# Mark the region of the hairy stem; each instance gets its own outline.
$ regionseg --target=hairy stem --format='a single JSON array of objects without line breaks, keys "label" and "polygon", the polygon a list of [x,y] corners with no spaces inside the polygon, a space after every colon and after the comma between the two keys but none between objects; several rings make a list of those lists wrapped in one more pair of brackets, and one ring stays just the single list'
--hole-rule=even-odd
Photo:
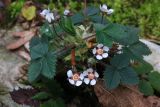
[{"label": "hairy stem", "polygon": [[86,16],[86,12],[87,4],[87,0],[84,0],[84,16]]},{"label": "hairy stem", "polygon": [[101,24],[103,24],[104,14],[105,13],[102,13]]},{"label": "hairy stem", "polygon": [[58,36],[59,36],[57,32],[56,31],[54,23],[53,24],[53,29],[57,37]]}]

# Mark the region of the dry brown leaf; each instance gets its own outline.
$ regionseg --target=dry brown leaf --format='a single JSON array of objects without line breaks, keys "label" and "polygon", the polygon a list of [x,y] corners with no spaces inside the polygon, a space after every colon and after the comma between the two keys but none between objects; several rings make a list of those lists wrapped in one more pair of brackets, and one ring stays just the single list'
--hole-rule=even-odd
[{"label": "dry brown leaf", "polygon": [[15,42],[11,43],[5,47],[8,48],[6,49],[12,50],[16,49],[22,46],[30,40],[31,40],[31,38],[35,35],[36,31],[34,30],[30,31],[26,31],[18,32],[13,33],[14,36],[19,37],[21,38],[19,39]]},{"label": "dry brown leaf", "polygon": [[28,52],[23,51],[19,51],[18,54],[23,58],[29,62],[31,59],[31,58]]},{"label": "dry brown leaf", "polygon": [[159,98],[156,96],[150,96],[146,99],[149,100],[147,101],[151,103],[151,107],[160,107],[160,98]]},{"label": "dry brown leaf", "polygon": [[99,81],[96,85],[94,89],[99,101],[102,105],[104,107],[151,107],[151,105],[143,96],[140,92],[139,93],[136,87],[129,87],[119,86],[118,88],[111,91],[109,91],[104,88],[103,81]]}]

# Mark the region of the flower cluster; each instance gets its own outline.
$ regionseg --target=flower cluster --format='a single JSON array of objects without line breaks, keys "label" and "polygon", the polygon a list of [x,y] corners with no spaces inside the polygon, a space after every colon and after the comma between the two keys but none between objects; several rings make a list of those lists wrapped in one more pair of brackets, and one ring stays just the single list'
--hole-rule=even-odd
[{"label": "flower cluster", "polygon": [[104,44],[98,44],[92,51],[92,52],[96,57],[98,60],[102,60],[103,58],[107,58],[108,57],[108,53],[109,49],[108,47],[103,45]]},{"label": "flower cluster", "polygon": [[[42,16],[50,23],[55,20],[55,18],[53,14],[50,10],[51,9],[45,9],[39,14]],[[108,9],[107,5],[103,4],[104,5],[100,5],[100,9],[103,13],[107,13],[109,15],[113,13],[115,11],[112,9]],[[71,14],[70,10],[66,9],[65,9],[63,13],[65,17],[66,16],[69,16],[70,12]]]},{"label": "flower cluster", "polygon": [[82,73],[76,73],[78,72],[74,73],[73,72],[72,70],[68,70],[67,73],[69,83],[75,86],[80,86],[83,82],[88,85],[88,84],[93,85],[95,85],[97,80],[99,76],[99,74],[91,68],[88,69]]},{"label": "flower cluster", "polygon": [[[43,17],[50,23],[55,20],[55,18],[53,14],[50,10],[51,9],[45,9],[39,14]],[[66,9],[65,9],[63,13],[66,17],[67,16],[70,14],[70,10]]]}]

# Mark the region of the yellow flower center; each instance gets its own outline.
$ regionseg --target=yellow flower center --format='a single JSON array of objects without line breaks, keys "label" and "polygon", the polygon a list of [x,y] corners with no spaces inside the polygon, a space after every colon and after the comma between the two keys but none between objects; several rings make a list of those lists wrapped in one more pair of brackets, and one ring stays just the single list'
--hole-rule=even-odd
[{"label": "yellow flower center", "polygon": [[91,72],[89,72],[88,77],[90,80],[94,79],[95,75]]},{"label": "yellow flower center", "polygon": [[97,49],[96,53],[97,51],[97,54],[102,55],[104,51],[102,50],[104,49]]},{"label": "yellow flower center", "polygon": [[74,80],[79,80],[80,77],[79,74],[75,73],[72,78]]}]

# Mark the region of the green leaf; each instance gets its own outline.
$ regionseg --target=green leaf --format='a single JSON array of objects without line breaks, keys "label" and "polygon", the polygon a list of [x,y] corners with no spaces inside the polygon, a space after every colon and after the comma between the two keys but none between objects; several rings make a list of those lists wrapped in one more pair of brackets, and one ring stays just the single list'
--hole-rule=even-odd
[{"label": "green leaf", "polygon": [[32,99],[37,100],[44,100],[49,98],[50,96],[48,93],[44,92],[40,92],[38,93],[32,97]]},{"label": "green leaf", "polygon": [[75,14],[71,17],[73,24],[81,24],[84,20],[85,19],[83,15],[81,14],[83,13],[77,13]]},{"label": "green leaf", "polygon": [[111,37],[117,42],[123,45],[129,45],[138,41],[139,41],[138,35],[136,34],[138,34],[138,30],[136,30],[136,28],[125,26],[119,24],[115,24],[111,23],[109,24],[105,27],[104,32]]},{"label": "green leaf", "polygon": [[104,73],[104,77],[106,88],[111,90],[112,89],[116,88],[119,84],[120,82],[120,77],[121,79],[119,72],[118,73],[117,69],[113,68],[115,67],[108,66],[105,71]]},{"label": "green leaf", "polygon": [[34,46],[40,43],[41,41],[41,40],[38,36],[35,36],[31,39],[30,44],[30,49]]},{"label": "green leaf", "polygon": [[41,39],[39,38],[33,38],[31,41],[30,47],[30,51],[31,59],[33,60],[41,57],[45,55],[48,51],[48,44],[46,40],[42,38]]},{"label": "green leaf", "polygon": [[47,53],[47,55],[43,57],[42,62],[42,75],[50,79],[54,77],[56,72],[56,65],[57,59],[55,55],[51,53]]},{"label": "green leaf", "polygon": [[121,77],[121,83],[124,84],[129,85],[133,85],[138,84],[139,80],[139,79],[135,71],[130,67],[125,67],[127,68],[124,68],[120,70],[119,69],[119,73]]},{"label": "green leaf", "polygon": [[106,27],[104,25],[100,24],[94,24],[94,27],[96,31],[96,39],[98,43],[101,43],[109,47],[111,47],[113,42],[113,39],[104,32],[103,29]]},{"label": "green leaf", "polygon": [[127,56],[128,57],[131,59],[135,59],[134,60],[143,62],[143,55],[148,55],[152,52],[150,50],[146,45],[139,41],[139,42],[133,44],[128,47],[124,47],[123,50],[125,54],[126,52]]},{"label": "green leaf", "polygon": [[31,6],[27,7],[24,6],[22,9],[22,15],[25,19],[29,21],[33,19],[35,16],[36,18],[36,7],[35,6]]},{"label": "green leaf", "polygon": [[94,16],[89,16],[89,19],[95,23],[104,24],[106,24],[111,23],[105,18],[103,18],[103,22],[100,20],[102,20],[102,16],[96,15],[92,15]]},{"label": "green leaf", "polygon": [[104,78],[105,84],[108,89],[113,89],[117,87],[120,83],[129,85],[133,85],[138,84],[139,80],[139,79],[135,71],[130,67],[129,63],[129,59],[126,57],[125,59],[125,54],[120,54],[122,55],[118,55],[114,56],[114,57],[111,61],[111,66],[107,66],[106,69],[104,73]]},{"label": "green leaf", "polygon": [[38,60],[34,61],[32,61],[29,67],[28,78],[29,81],[32,82],[33,82],[37,79],[41,72],[41,69],[42,65],[40,61]]},{"label": "green leaf", "polygon": [[136,74],[143,74],[151,72],[153,69],[152,64],[151,66],[148,62],[142,61],[144,62],[137,62],[137,64],[133,65],[134,70],[138,73]]},{"label": "green leaf", "polygon": [[40,105],[40,107],[65,107],[65,104],[63,100],[61,99],[59,99],[53,100],[52,99]]},{"label": "green leaf", "polygon": [[158,91],[159,93],[160,91],[160,73],[159,73],[155,71],[155,72],[150,73],[149,76],[149,81],[154,89]]},{"label": "green leaf", "polygon": [[89,16],[94,15],[99,13],[99,9],[95,7],[91,6],[90,6],[86,8],[87,9],[83,11],[85,11],[87,16]]},{"label": "green leaf", "polygon": [[130,59],[125,55],[127,54],[118,54],[116,55],[112,58],[110,63],[114,66],[118,68],[119,69],[123,68],[128,66],[130,62]]},{"label": "green leaf", "polygon": [[44,25],[40,27],[40,34],[43,36],[50,37],[48,38],[52,38],[56,35],[55,34],[53,30],[53,27],[50,26],[48,22],[44,23],[46,24],[42,24]]},{"label": "green leaf", "polygon": [[108,38],[113,41],[119,43],[123,45],[127,45],[126,46],[130,45],[139,41],[138,35],[139,31],[137,28],[126,26],[121,25],[119,24],[109,23],[105,26],[101,24],[95,24],[96,34],[96,36],[100,36],[99,35],[101,36],[97,38],[103,38],[103,39],[99,39],[99,40],[103,40],[104,39],[106,41],[107,41]]},{"label": "green leaf", "polygon": [[131,52],[136,56],[141,56],[139,55],[143,56],[141,55],[147,55],[151,54],[151,52],[149,48],[143,43],[139,41],[139,42],[136,43],[132,45],[129,46],[131,47],[129,47]]},{"label": "green leaf", "polygon": [[74,36],[76,35],[76,32],[74,26],[70,17],[64,17],[66,18],[61,18],[61,23],[60,23],[62,28],[63,28],[64,31]]},{"label": "green leaf", "polygon": [[149,96],[154,94],[154,91],[150,83],[151,82],[149,82],[145,80],[141,80],[139,83],[139,88],[140,92],[142,92],[145,96]]}]

